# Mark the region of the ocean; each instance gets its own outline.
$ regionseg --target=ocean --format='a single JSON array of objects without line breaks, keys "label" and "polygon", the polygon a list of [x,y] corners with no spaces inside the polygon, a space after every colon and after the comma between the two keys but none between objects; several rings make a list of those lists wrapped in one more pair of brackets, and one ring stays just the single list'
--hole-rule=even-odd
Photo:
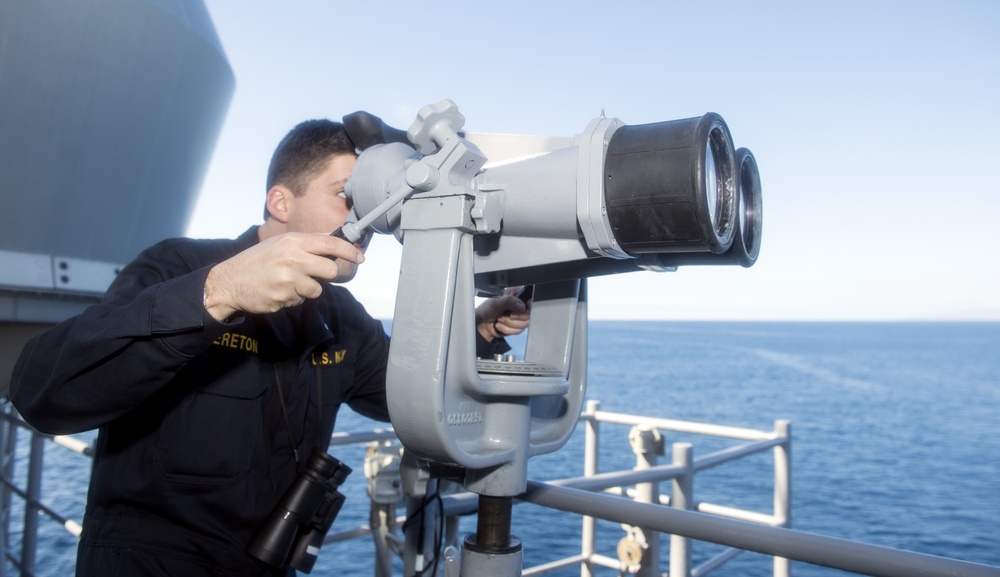
[{"label": "ocean", "polygon": [[[792,525],[797,530],[1000,566],[1000,367],[1000,323],[837,323],[590,321],[589,330],[589,369],[587,398],[599,400],[603,410],[767,430],[780,418],[792,421]],[[772,459],[768,453],[706,471],[695,478],[695,500],[765,512],[771,511]],[[580,521],[576,516],[521,503],[515,507],[513,533],[523,541],[526,568],[579,552]],[[77,521],[83,515],[89,460],[50,446],[46,453],[43,501]],[[36,576],[71,576],[76,542],[61,527],[42,518]],[[325,545],[312,575],[374,575],[370,540]],[[368,507],[362,470],[363,448],[337,448],[333,453],[356,470],[342,488],[349,498],[334,526],[336,532],[368,521]],[[582,425],[562,450],[531,459],[528,477],[541,480],[582,475]],[[630,468],[635,461],[627,442],[628,427],[603,424],[601,471]],[[771,558],[747,552],[712,574],[721,577],[770,576]],[[623,531],[617,523],[600,522],[598,552],[613,557]],[[668,433],[667,442],[693,442],[696,457],[720,448],[716,440]],[[344,409],[338,422],[338,431],[366,430],[375,424]],[[846,574],[840,571],[793,562],[793,575],[821,577]],[[695,565],[722,549],[717,545],[696,542],[692,548]],[[476,530],[473,517],[461,520],[464,533]],[[667,569],[668,538],[662,538],[663,572]],[[15,463],[21,479],[28,462],[22,457]],[[18,524],[23,514],[17,505],[10,514]],[[579,569],[565,569],[552,575],[579,575]],[[597,575],[619,575],[615,569],[597,569]],[[11,547],[18,552],[18,535],[11,535]]]}]

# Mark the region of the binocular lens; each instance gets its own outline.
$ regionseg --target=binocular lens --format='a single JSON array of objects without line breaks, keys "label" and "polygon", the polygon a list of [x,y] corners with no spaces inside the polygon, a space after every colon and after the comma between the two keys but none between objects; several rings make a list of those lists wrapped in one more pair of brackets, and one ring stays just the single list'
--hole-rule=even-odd
[{"label": "binocular lens", "polygon": [[739,238],[734,241],[734,246],[738,251],[738,262],[745,267],[753,266],[757,258],[760,250],[762,227],[762,194],[760,177],[757,163],[751,151],[746,148],[741,148],[736,151],[736,164],[739,175],[739,195],[740,201]]},{"label": "binocular lens", "polygon": [[732,142],[727,126],[719,115],[710,113],[700,117],[643,125],[623,126],[612,135],[607,148],[606,162],[605,195],[609,223],[621,248],[632,255],[677,252],[709,252],[718,254],[726,251],[733,241],[736,210],[734,157]]},{"label": "binocular lens", "polygon": [[705,177],[704,185],[709,219],[712,223],[714,228],[718,228],[718,224],[716,220],[717,208],[720,198],[720,189],[718,181],[718,176],[716,168],[716,158],[712,148],[712,142],[710,141],[705,144]]}]

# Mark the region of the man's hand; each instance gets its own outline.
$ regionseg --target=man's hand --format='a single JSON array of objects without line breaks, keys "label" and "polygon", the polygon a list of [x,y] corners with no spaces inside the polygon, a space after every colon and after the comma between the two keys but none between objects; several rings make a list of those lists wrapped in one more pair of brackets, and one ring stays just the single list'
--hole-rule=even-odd
[{"label": "man's hand", "polygon": [[286,233],[269,238],[229,259],[214,266],[209,272],[205,283],[204,303],[207,311],[216,319],[222,321],[241,311],[249,313],[267,313],[300,304],[307,298],[317,298],[322,292],[321,282],[334,282],[349,268],[353,271],[354,267],[364,261],[364,254],[350,243],[326,234]]},{"label": "man's hand", "polygon": [[487,341],[519,334],[529,327],[530,319],[530,306],[516,296],[521,287],[507,288],[503,296],[487,299],[476,308],[476,326],[481,336]]}]

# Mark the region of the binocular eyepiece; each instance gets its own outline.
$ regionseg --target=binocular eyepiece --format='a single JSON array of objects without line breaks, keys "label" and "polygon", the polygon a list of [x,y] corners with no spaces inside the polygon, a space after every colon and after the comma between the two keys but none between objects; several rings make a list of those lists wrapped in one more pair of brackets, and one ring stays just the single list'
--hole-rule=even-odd
[{"label": "binocular eyepiece", "polygon": [[248,554],[270,566],[277,568],[287,566],[305,573],[311,572],[325,537],[346,499],[337,489],[353,470],[321,449],[314,449],[306,463],[305,469],[300,473],[251,540],[246,549]]}]

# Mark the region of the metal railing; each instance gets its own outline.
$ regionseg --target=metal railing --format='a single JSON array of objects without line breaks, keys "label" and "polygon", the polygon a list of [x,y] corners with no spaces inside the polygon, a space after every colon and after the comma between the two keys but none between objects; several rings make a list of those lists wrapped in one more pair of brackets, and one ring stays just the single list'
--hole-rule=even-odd
[{"label": "metal railing", "polygon": [[[590,401],[580,419],[585,425],[584,476],[544,482],[529,481],[527,492],[518,498],[523,502],[578,514],[582,517],[581,553],[523,569],[524,577],[544,575],[575,566],[580,568],[581,577],[592,577],[600,566],[645,577],[660,576],[660,535],[670,535],[669,570],[670,577],[704,577],[745,550],[774,556],[773,574],[778,577],[790,575],[789,559],[860,573],[890,577],[910,577],[918,567],[921,575],[1000,576],[1000,568],[815,535],[791,530],[791,427],[787,421],[777,421],[772,432],[645,417],[601,411],[597,401]],[[52,437],[36,433],[15,415],[8,403],[0,414],[0,473],[3,479],[0,488],[0,577],[6,577],[7,561],[13,564],[22,577],[34,577],[39,516],[43,515],[61,524],[71,535],[79,536],[81,526],[40,501],[44,447],[48,441],[86,456],[92,454],[89,445],[71,437]],[[695,500],[692,489],[694,475],[733,461],[768,451],[773,452],[773,511],[764,514]],[[601,423],[631,426],[628,439],[637,460],[634,469],[600,472]],[[661,431],[709,436],[741,442],[694,459],[692,443],[674,442],[669,463],[660,464],[658,457],[666,453]],[[619,541],[618,559],[598,553],[597,519],[622,523],[627,535]],[[25,487],[19,487],[13,480],[17,428],[32,430]],[[25,503],[20,556],[9,551],[10,510],[14,496]],[[477,496],[467,493],[441,497],[443,516],[450,517],[475,513]],[[358,433],[335,433],[332,445],[384,442],[396,438],[390,429]],[[692,568],[690,540],[714,542],[730,548]],[[327,535],[326,543],[372,537],[373,527],[362,525]],[[372,561],[377,577],[391,575],[391,558]],[[660,483],[671,482],[671,495],[660,495]],[[444,575],[458,575],[445,559]],[[398,527],[405,521],[401,516],[391,524]]]},{"label": "metal railing", "polygon": [[[694,510],[730,518],[772,526],[789,527],[791,520],[791,423],[783,420],[776,421],[773,432],[673,420],[644,417],[599,411],[599,401],[589,401],[582,417],[586,424],[584,478],[579,480],[565,480],[552,483],[556,487],[623,492],[638,503],[665,505],[680,510]],[[773,512],[766,514],[695,501],[693,491],[694,474],[768,450],[774,453]],[[597,469],[600,443],[599,423],[615,423],[633,426],[628,436],[637,461],[633,471],[601,475]],[[708,574],[743,551],[729,548],[692,569],[690,538],[676,533],[670,536],[669,571],[672,576],[700,576]],[[660,430],[738,440],[746,442],[694,459],[692,443],[682,442],[672,444],[672,462],[668,465],[659,465],[656,457],[665,453]],[[633,566],[638,577],[660,576],[659,533],[637,525],[629,536],[635,541],[631,549],[642,556]],[[583,554],[593,563],[620,568],[624,561],[605,558],[596,554],[595,516],[583,515]],[[789,577],[791,568],[786,558],[774,557],[773,577]],[[660,495],[658,484],[664,481],[672,482],[671,497]],[[585,563],[580,577],[592,577],[592,570]],[[633,491],[623,491],[624,486],[637,484]]]}]

